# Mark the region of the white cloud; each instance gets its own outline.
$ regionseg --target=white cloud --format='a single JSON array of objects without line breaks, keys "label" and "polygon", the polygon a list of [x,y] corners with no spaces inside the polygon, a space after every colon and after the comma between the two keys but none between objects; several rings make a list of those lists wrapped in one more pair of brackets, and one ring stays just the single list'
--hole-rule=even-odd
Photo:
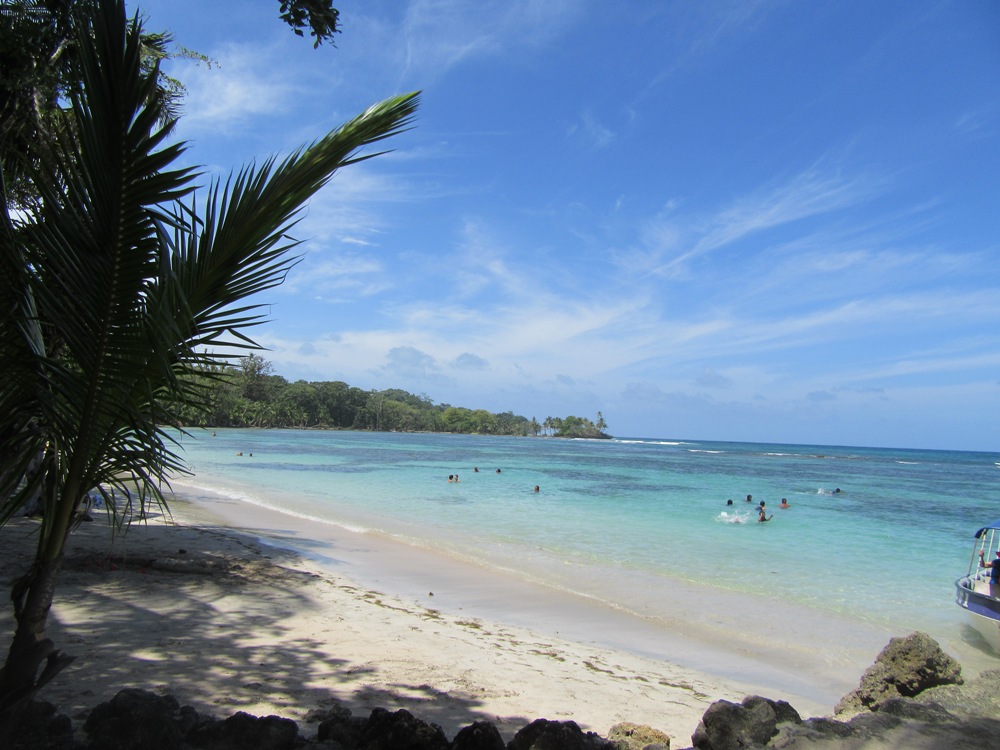
[{"label": "white cloud", "polygon": [[468,352],[464,352],[452,361],[452,366],[457,369],[475,371],[489,370],[490,366],[488,360]]},{"label": "white cloud", "polygon": [[593,113],[588,111],[581,114],[579,121],[572,124],[568,130],[568,136],[573,137],[579,137],[588,148],[597,149],[604,149],[615,140],[615,132],[597,120]]},{"label": "white cloud", "polygon": [[563,32],[581,13],[580,4],[567,0],[484,0],[471,4],[462,0],[416,0],[408,6],[404,23],[404,49],[406,70],[419,71],[424,80],[468,60],[499,56],[509,58],[520,51],[542,45]]},{"label": "white cloud", "polygon": [[697,386],[719,389],[723,389],[732,386],[733,381],[728,377],[711,368],[704,367],[694,381]]},{"label": "white cloud", "polygon": [[288,109],[301,93],[301,83],[289,66],[277,63],[277,48],[234,44],[229,44],[212,55],[218,64],[211,67],[189,66],[184,75],[187,88],[182,124],[185,133],[195,135],[208,131],[243,131],[259,127],[259,118],[272,118]]},{"label": "white cloud", "polygon": [[835,170],[821,171],[817,166],[799,173],[785,183],[763,188],[752,194],[739,198],[729,206],[697,222],[689,220],[687,227],[672,217],[662,226],[653,225],[647,231],[647,238],[667,237],[670,242],[651,249],[651,258],[662,258],[646,272],[668,278],[678,277],[685,273],[694,260],[763,231],[851,206],[872,195],[876,189],[876,183],[869,177],[842,178]]}]

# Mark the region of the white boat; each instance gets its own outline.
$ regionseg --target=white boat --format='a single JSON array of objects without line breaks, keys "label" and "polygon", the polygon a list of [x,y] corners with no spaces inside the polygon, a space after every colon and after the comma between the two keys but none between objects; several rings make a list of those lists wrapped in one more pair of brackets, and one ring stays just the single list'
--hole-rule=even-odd
[{"label": "white boat", "polygon": [[1000,584],[991,584],[992,568],[982,566],[981,561],[1000,564],[998,553],[1000,549],[1000,519],[976,531],[968,573],[955,582],[957,592],[956,603],[966,611],[969,624],[984,638],[994,651],[1000,654]]}]

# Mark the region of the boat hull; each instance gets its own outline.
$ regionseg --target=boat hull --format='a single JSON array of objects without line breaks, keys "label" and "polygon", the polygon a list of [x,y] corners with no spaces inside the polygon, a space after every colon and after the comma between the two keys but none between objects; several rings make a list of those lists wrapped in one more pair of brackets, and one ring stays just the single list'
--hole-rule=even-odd
[{"label": "boat hull", "polygon": [[956,585],[956,603],[966,611],[967,621],[987,642],[994,651],[1000,654],[1000,596],[993,595],[1000,592],[991,592],[989,583],[981,580],[975,580],[967,577],[957,580]]}]

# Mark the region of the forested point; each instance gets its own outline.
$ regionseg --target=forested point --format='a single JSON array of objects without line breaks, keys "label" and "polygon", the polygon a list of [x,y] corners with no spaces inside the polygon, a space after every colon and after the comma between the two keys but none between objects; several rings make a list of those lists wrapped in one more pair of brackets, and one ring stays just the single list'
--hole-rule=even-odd
[{"label": "forested point", "polygon": [[254,354],[240,360],[239,365],[206,374],[204,386],[210,390],[209,409],[182,414],[185,427],[336,429],[413,432],[438,432],[522,436],[548,436],[568,438],[610,438],[604,417],[597,411],[597,422],[578,416],[548,417],[542,422],[506,411],[499,413],[435,403],[425,395],[415,395],[401,389],[365,390],[340,381],[309,382],[302,380],[291,382],[273,372],[273,364]]}]

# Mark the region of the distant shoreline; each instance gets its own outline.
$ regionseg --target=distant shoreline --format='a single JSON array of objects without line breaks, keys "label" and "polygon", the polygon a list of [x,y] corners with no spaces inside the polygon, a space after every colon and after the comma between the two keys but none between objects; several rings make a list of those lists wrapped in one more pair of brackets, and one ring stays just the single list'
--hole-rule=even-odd
[{"label": "distant shoreline", "polygon": [[376,434],[413,434],[470,435],[486,437],[502,437],[552,439],[564,439],[568,440],[579,439],[596,440],[615,439],[614,435],[603,433],[591,436],[563,435],[502,434],[482,432],[469,432],[426,430],[380,430],[351,427],[325,426],[310,426],[300,427],[276,426],[210,427],[197,425],[181,428],[188,432],[196,430],[212,431],[241,429],[245,430],[278,431],[284,430],[295,431],[302,430],[309,431],[360,432]]}]

